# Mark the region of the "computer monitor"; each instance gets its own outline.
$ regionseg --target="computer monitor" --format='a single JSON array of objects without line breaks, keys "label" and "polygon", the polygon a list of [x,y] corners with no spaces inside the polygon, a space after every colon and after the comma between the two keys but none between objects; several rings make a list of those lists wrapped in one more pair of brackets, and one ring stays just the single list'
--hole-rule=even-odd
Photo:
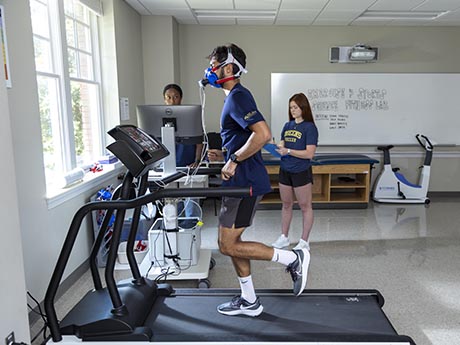
[{"label": "computer monitor", "polygon": [[198,144],[203,142],[203,133],[201,117],[202,109],[200,105],[137,105],[137,115],[138,127],[154,137],[161,138],[161,128],[167,124],[171,124],[175,129],[175,139],[177,143],[188,144]]}]

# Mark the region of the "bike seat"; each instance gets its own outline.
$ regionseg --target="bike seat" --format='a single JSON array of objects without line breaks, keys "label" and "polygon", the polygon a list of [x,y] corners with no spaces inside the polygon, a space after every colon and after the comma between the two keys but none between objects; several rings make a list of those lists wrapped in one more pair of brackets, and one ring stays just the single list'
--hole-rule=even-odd
[{"label": "bike seat", "polygon": [[392,149],[394,146],[392,145],[388,145],[386,146],[378,146],[377,149],[383,151]]}]

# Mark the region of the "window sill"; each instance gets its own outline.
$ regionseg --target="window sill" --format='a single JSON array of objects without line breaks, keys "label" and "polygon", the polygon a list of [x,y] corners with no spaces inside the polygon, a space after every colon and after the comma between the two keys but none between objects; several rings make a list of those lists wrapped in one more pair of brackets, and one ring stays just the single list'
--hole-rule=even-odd
[{"label": "window sill", "polygon": [[46,198],[48,209],[52,209],[81,194],[92,189],[97,187],[113,178],[123,171],[124,165],[120,162],[116,162],[118,163],[103,165],[104,169],[103,171],[94,173],[86,173],[83,180],[67,188],[48,190]]}]

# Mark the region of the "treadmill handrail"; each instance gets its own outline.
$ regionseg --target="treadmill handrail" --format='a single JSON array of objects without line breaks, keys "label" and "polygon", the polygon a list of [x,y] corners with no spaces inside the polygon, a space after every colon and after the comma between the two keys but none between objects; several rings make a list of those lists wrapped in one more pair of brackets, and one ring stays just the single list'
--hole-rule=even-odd
[{"label": "treadmill handrail", "polygon": [[[163,198],[186,197],[206,197],[231,196],[235,197],[250,196],[252,193],[250,188],[218,187],[220,188],[195,188],[173,189],[165,189],[130,200],[102,201],[98,201],[90,202],[82,206],[76,213],[73,218],[60,253],[47,290],[45,296],[44,302],[45,312],[47,316],[51,335],[54,342],[63,340],[59,329],[59,325],[54,304],[54,300],[60,283],[71,253],[83,220],[88,213],[95,210],[125,210],[141,206]],[[177,173],[162,180],[167,184],[184,175],[181,173]]]}]

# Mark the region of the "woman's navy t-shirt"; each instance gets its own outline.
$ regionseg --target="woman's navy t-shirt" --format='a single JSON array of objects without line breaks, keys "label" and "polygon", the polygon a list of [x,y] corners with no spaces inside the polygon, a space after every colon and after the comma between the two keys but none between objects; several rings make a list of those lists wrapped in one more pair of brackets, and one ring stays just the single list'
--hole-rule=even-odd
[{"label": "woman's navy t-shirt", "polygon": [[[246,143],[252,132],[248,127],[260,121],[265,121],[262,115],[257,108],[255,101],[250,91],[238,83],[232,89],[225,100],[221,116],[221,128],[222,146],[226,151],[226,160]],[[271,189],[268,175],[262,159],[261,150],[252,156],[238,164],[235,175],[229,181],[223,181],[223,186],[244,187],[252,187],[252,196],[259,196],[268,193]]]},{"label": "woman's navy t-shirt", "polygon": [[193,164],[195,161],[196,149],[196,145],[194,144],[186,144],[176,143],[176,167],[186,167],[189,165]]},{"label": "woman's navy t-shirt", "polygon": [[[281,133],[281,140],[284,140],[284,146],[289,149],[298,150],[305,150],[307,145],[317,145],[318,141],[318,131],[316,125],[312,122],[304,121],[298,124],[295,123],[295,119],[285,124]],[[310,167],[311,163],[310,159],[304,159],[292,156],[293,155],[286,155],[281,157],[281,161],[280,168],[286,171],[294,173],[305,171]]]}]

